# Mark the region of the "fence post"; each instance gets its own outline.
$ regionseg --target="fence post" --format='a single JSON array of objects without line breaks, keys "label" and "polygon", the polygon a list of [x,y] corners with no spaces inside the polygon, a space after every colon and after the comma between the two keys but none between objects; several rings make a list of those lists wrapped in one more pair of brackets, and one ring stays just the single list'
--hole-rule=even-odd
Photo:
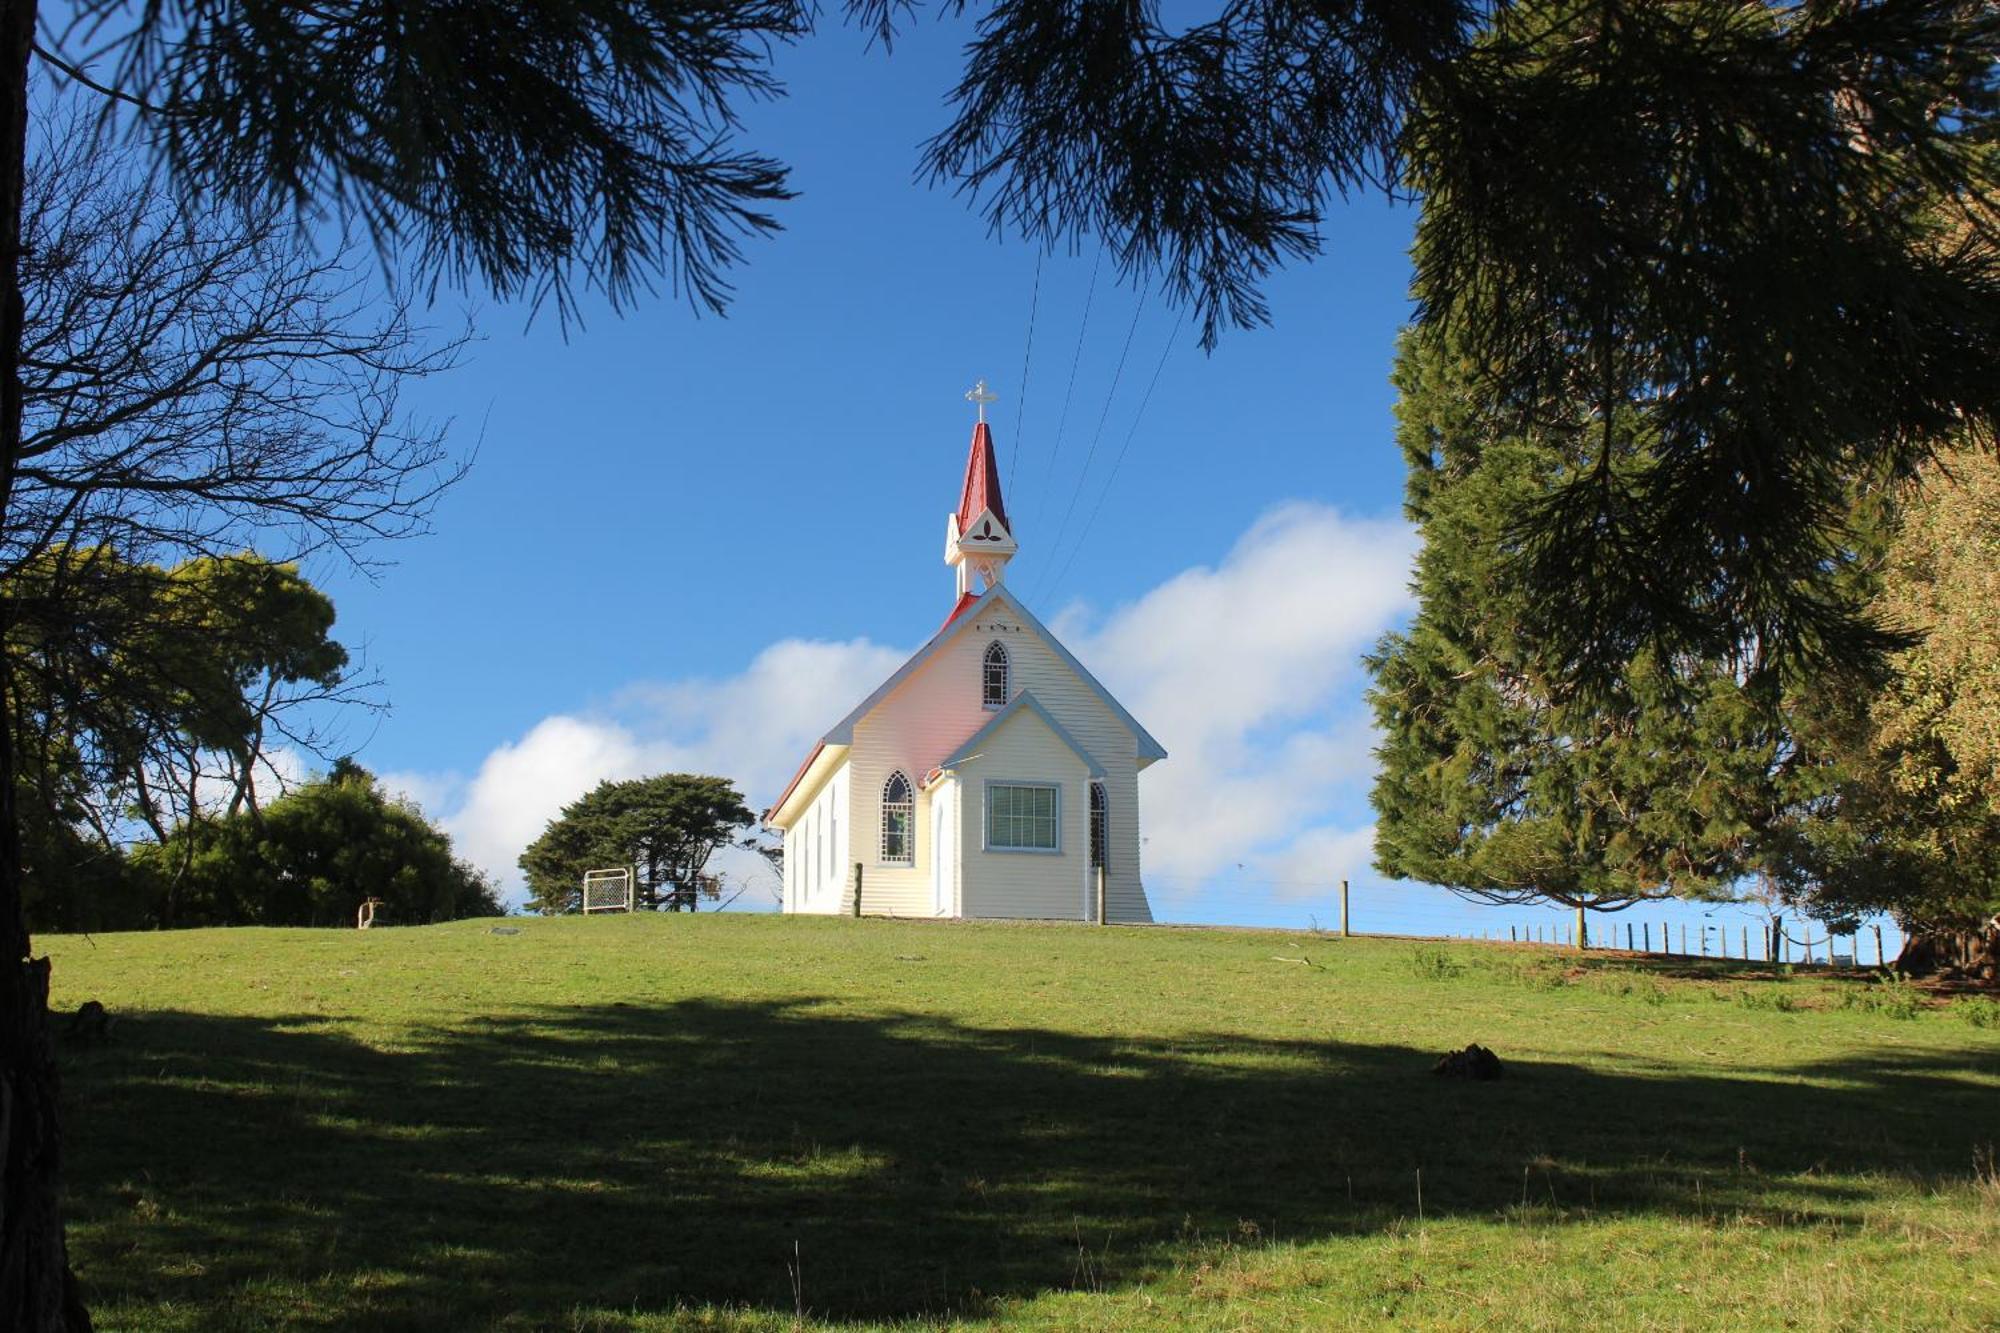
[{"label": "fence post", "polygon": [[1510,936],[1510,942],[1518,942],[1518,930],[1516,925],[1510,924],[1509,928]]},{"label": "fence post", "polygon": [[1107,916],[1106,886],[1107,882],[1107,868],[1101,861],[1095,868],[1096,908],[1096,924],[1102,926],[1106,924]]},{"label": "fence post", "polygon": [[1651,950],[1651,945],[1650,922],[1642,923],[1642,935],[1643,951],[1650,954]]},{"label": "fence post", "polygon": [[857,861],[854,865],[854,883],[853,916],[858,919],[862,914],[863,864]]},{"label": "fence post", "polygon": [[1874,924],[1872,929],[1877,952],[1877,969],[1885,966],[1883,945],[1881,928],[1879,924]]},{"label": "fence post", "polygon": [[1632,923],[1628,921],[1625,923],[1626,927],[1627,952],[1633,951],[1633,945],[1634,935]]},{"label": "fence post", "polygon": [[1350,931],[1349,881],[1344,877],[1340,882],[1340,934],[1342,938],[1349,938]]}]

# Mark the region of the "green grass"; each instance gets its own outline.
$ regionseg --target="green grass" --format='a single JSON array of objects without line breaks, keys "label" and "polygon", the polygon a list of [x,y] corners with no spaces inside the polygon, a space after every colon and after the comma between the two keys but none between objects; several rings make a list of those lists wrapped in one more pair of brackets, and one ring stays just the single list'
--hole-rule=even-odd
[{"label": "green grass", "polygon": [[[1003,1324],[1039,1328],[1621,1328],[1990,1329],[2000,1325],[2000,1034],[1982,1008],[1949,1008],[1863,978],[1763,977],[1741,964],[1588,959],[1533,949],[1223,932],[947,925],[708,916],[493,922],[371,932],[242,930],[49,939],[58,1005],[99,998],[121,1019],[113,1043],[64,1052],[72,1254],[104,1329],[739,1329]],[[1435,1056],[1473,1040],[1503,1057],[1506,1079],[1477,1085],[1431,1077]]]}]

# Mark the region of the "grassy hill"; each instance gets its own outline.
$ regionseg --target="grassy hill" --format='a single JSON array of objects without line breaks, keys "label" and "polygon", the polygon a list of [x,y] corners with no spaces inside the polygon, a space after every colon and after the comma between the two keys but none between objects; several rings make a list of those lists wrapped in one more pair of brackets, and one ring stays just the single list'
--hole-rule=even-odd
[{"label": "grassy hill", "polygon": [[[1045,1328],[1327,1328],[1392,1323],[1425,1328],[1993,1328],[2000,1325],[2000,1003],[1931,1004],[1877,983],[1519,949],[1245,933],[702,916],[477,922],[375,932],[236,930],[48,939],[59,1006],[98,998],[121,1018],[113,1042],[65,1051],[72,1252],[104,1329],[769,1328],[990,1323]],[[1435,1056],[1472,1040],[1503,1056],[1506,1079],[1478,1085],[1432,1077]]]}]

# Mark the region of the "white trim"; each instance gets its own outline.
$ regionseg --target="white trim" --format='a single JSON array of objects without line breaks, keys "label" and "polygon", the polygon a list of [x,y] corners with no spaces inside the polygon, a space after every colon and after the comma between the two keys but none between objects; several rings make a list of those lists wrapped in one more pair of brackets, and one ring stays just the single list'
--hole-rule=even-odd
[{"label": "white trim", "polygon": [[827,733],[822,742],[830,747],[852,745],[854,726],[951,639],[968,628],[988,605],[997,600],[1012,609],[1113,713],[1134,733],[1139,768],[1167,756],[1166,751],[1003,584],[995,584],[976,597],[973,603],[940,630],[904,664]]},{"label": "white trim", "polygon": [[990,736],[1019,712],[1025,709],[1039,718],[1051,733],[1081,760],[1090,778],[1100,780],[1106,777],[1105,771],[1082,745],[1057,721],[1031,692],[1024,689],[1004,708],[998,711],[938,766],[948,771],[974,758]]}]

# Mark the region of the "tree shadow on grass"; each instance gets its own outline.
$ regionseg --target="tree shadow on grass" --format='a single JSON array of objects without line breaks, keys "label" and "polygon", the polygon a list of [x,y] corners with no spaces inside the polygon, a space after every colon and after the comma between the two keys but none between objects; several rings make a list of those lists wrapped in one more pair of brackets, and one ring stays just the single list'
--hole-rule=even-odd
[{"label": "tree shadow on grass", "polygon": [[967,1027],[916,1013],[861,1018],[816,1004],[689,1001],[658,1007],[614,1005],[534,1011],[421,1032],[406,1049],[377,1049],[323,1017],[259,1019],[156,1012],[127,1023],[118,1046],[69,1059],[71,1214],[92,1299],[122,1308],[177,1309],[210,1328],[233,1303],[242,1322],[387,1328],[567,1323],[576,1310],[659,1311],[710,1303],[785,1314],[885,1318],[979,1310],[988,1298],[1143,1280],[1201,1238],[1300,1239],[1383,1230],[1416,1215],[1419,1170],[1425,1216],[1497,1215],[1525,1198],[1549,1217],[1755,1212],[1778,1224],[1840,1222],[1874,1197],[1868,1173],[1962,1176],[1972,1135],[1995,1136],[1994,1098],[1963,1055],[1850,1061],[1803,1082],[1797,1070],[1699,1079],[1636,1068],[1514,1062],[1504,1082],[1466,1085],[1430,1077],[1431,1054],[1399,1046],[1263,1041],[1227,1034],[1169,1042]]}]

